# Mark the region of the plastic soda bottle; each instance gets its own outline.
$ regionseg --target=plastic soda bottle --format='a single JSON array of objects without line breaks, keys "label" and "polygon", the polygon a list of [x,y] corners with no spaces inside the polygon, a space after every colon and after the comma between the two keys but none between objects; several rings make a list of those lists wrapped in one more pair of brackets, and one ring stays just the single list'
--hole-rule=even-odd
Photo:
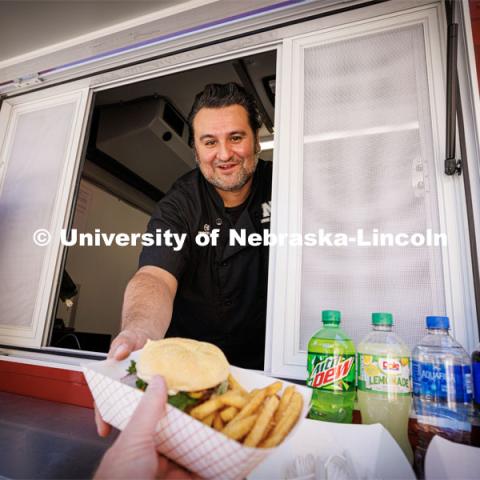
[{"label": "plastic soda bottle", "polygon": [[355,396],[355,347],[352,341],[340,327],[341,315],[339,311],[325,310],[322,314],[323,328],[314,334],[308,343],[308,359],[307,364],[308,372],[307,385],[312,387],[312,396],[311,409],[309,413],[309,418],[331,422],[346,423],[351,423]]},{"label": "plastic soda bottle", "polygon": [[363,338],[358,347],[358,404],[364,424],[381,423],[390,433],[402,449],[411,464],[413,461],[413,454],[408,437],[408,424],[411,405],[410,352],[408,347],[399,336],[392,332],[393,316],[389,313],[372,313],[372,319],[373,331]]},{"label": "plastic soda bottle", "polygon": [[464,443],[470,443],[471,428],[470,418],[472,409],[472,388],[471,365],[470,357],[460,344],[453,339],[448,333],[449,325],[449,317],[437,316],[428,316],[426,320],[428,333],[414,349],[412,355],[413,400],[417,419],[417,446],[415,450],[415,469],[419,478],[424,478],[424,457],[429,444],[434,435],[439,435],[453,441]]}]

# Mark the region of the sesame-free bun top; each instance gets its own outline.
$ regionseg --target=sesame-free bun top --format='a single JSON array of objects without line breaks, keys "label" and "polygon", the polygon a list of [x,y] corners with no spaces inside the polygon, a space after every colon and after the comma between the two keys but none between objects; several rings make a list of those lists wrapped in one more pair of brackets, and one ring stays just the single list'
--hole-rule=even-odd
[{"label": "sesame-free bun top", "polygon": [[215,387],[227,379],[229,372],[229,364],[223,352],[215,345],[190,339],[173,337],[156,341],[148,340],[141,352],[137,364],[137,371],[138,377],[147,382],[156,374],[162,375],[165,379],[169,392],[185,391],[190,392],[202,390]]}]

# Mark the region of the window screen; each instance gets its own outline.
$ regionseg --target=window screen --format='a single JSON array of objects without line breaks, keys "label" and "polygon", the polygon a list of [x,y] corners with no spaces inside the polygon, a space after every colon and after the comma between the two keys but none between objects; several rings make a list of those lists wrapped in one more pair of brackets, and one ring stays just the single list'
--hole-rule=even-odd
[{"label": "window screen", "polygon": [[[365,240],[373,240],[373,232],[384,233],[426,234],[429,229],[434,233],[440,232],[426,66],[422,25],[410,27],[304,49],[304,97],[303,234],[322,229],[326,232],[343,233],[356,238],[358,229],[363,229]],[[412,347],[424,334],[424,316],[430,314],[445,314],[445,307],[441,247],[417,246],[390,246],[364,247],[351,243],[338,247],[304,247],[302,251],[300,350],[305,350],[310,336],[321,327],[321,310],[336,309],[342,311],[342,325],[356,343],[371,330],[370,321],[372,311],[393,312],[396,332]]]},{"label": "window screen", "polygon": [[75,104],[67,103],[45,109],[23,113],[18,116],[14,140],[7,163],[7,169],[0,194],[0,286],[0,326],[12,327],[28,327],[32,324],[39,283],[47,249],[33,244],[32,233],[41,228],[50,229],[60,178],[64,167],[69,137],[73,124],[72,116],[75,111]]}]

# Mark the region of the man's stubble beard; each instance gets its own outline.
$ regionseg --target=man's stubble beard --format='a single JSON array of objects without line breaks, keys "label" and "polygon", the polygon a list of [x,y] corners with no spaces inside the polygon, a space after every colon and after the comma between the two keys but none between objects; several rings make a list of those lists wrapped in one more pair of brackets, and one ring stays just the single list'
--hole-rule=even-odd
[{"label": "man's stubble beard", "polygon": [[[253,168],[247,169],[242,163],[240,170],[236,174],[234,183],[229,182],[227,183],[221,178],[214,173],[209,174],[199,162],[197,156],[195,156],[197,164],[206,180],[216,188],[223,191],[232,192],[238,191],[246,185],[248,181],[252,178],[258,164],[259,155],[255,153]],[[222,163],[230,163],[228,162],[220,162],[215,165],[217,166]]]}]

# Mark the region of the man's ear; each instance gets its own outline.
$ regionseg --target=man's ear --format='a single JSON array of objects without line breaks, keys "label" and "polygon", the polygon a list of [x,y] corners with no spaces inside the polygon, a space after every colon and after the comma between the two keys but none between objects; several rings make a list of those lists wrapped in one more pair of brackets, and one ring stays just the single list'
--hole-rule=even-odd
[{"label": "man's ear", "polygon": [[261,151],[261,147],[258,134],[256,135],[255,144],[255,155],[259,155]]}]

